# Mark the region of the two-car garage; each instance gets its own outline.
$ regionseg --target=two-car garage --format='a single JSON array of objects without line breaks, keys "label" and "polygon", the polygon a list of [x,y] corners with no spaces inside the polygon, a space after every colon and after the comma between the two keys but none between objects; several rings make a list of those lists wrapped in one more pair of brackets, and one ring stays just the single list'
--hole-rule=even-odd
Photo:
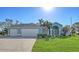
[{"label": "two-car garage", "polygon": [[9,35],[13,37],[30,37],[28,38],[33,37],[37,37],[37,35],[39,32],[39,26],[38,25],[30,24],[32,25],[28,24],[18,24],[20,25],[15,25],[10,28]]}]

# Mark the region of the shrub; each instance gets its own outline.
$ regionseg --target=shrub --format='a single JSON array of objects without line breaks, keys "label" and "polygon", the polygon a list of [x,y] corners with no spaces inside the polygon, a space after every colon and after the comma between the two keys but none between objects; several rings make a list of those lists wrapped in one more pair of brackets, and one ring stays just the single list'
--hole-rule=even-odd
[{"label": "shrub", "polygon": [[47,35],[47,37],[51,37],[51,35]]},{"label": "shrub", "polygon": [[47,36],[47,34],[39,34],[38,33],[37,38],[46,38]]}]

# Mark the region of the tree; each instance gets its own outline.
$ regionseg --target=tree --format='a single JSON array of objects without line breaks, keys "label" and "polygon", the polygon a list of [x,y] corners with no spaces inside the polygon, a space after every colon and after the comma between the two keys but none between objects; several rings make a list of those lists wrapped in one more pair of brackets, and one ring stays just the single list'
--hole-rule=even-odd
[{"label": "tree", "polygon": [[20,23],[18,22],[20,21],[16,20],[16,25]]},{"label": "tree", "polygon": [[67,25],[63,27],[64,36],[65,35],[66,35],[67,32],[70,32],[71,29],[69,25]]},{"label": "tree", "polygon": [[47,20],[45,22],[43,19],[39,19],[40,26],[41,26],[45,27],[45,31],[47,28],[47,33],[48,31],[50,36],[50,30],[52,26],[52,23]]},{"label": "tree", "polygon": [[39,23],[42,29],[42,33],[45,34],[47,33],[47,29],[46,31],[47,27],[45,25],[45,21],[43,19],[39,19]]},{"label": "tree", "polygon": [[6,28],[4,28],[3,32],[6,34],[8,34],[8,29]]},{"label": "tree", "polygon": [[41,27],[42,25],[43,27],[44,21],[43,19],[39,19],[39,23]]},{"label": "tree", "polygon": [[8,28],[11,26],[13,21],[10,19],[5,19],[5,27]]},{"label": "tree", "polygon": [[76,25],[79,26],[79,22],[77,22],[72,25]]},{"label": "tree", "polygon": [[45,21],[44,25],[46,26],[49,32],[49,36],[50,34],[50,30],[52,26],[52,23],[48,21]]},{"label": "tree", "polygon": [[4,20],[6,21],[5,24],[4,31],[6,27],[7,31],[8,29],[8,36],[10,32],[10,28],[13,23],[13,20],[7,18],[7,19]]}]

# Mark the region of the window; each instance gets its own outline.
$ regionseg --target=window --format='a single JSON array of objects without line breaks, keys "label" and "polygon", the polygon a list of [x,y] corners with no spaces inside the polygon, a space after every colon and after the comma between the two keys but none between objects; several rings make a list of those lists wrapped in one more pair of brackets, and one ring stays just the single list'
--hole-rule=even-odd
[{"label": "window", "polygon": [[21,29],[17,29],[17,34],[21,34]]}]

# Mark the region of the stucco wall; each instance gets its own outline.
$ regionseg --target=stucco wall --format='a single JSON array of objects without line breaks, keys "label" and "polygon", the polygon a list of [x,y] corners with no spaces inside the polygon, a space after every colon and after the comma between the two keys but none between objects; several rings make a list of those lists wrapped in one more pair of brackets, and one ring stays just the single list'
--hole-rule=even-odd
[{"label": "stucco wall", "polygon": [[[21,36],[24,37],[37,37],[37,35],[39,31],[38,29],[21,29]],[[10,36],[18,36],[17,31],[17,29],[10,29]]]}]

